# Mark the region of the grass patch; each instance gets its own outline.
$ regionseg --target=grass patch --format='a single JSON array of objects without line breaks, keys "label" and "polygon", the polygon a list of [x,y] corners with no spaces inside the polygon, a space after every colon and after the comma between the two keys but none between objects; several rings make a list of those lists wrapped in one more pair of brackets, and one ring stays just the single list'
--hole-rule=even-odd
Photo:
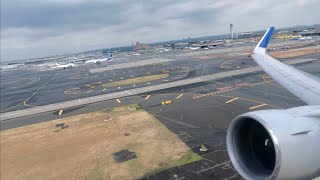
[{"label": "grass patch", "polygon": [[136,104],[131,104],[118,107],[112,108],[114,109],[110,112],[115,111],[115,112],[122,111],[130,109],[132,110],[135,109],[136,110],[141,108],[141,106],[139,104],[135,103]]},{"label": "grass patch", "polygon": [[174,167],[180,166],[191,163],[192,162],[193,162],[203,159],[199,155],[195,153],[190,150],[189,152],[179,159],[175,161],[173,161],[166,163],[161,166],[162,170],[168,169]]},{"label": "grass patch", "polygon": [[174,160],[164,163],[160,163],[158,168],[153,171],[148,173],[143,176],[146,177],[147,177],[154,174],[171,168],[176,167],[182,166],[193,162],[198,161],[202,159],[202,157],[195,153],[190,150],[187,153],[179,159],[178,160]]},{"label": "grass patch", "polygon": [[127,163],[130,168],[132,179],[137,179],[141,178],[141,169],[144,169],[144,167],[140,164],[139,159],[131,159],[133,160],[129,160]]},{"label": "grass patch", "polygon": [[[67,117],[64,118],[21,127],[0,132],[1,140],[0,144],[1,148],[0,154],[1,172],[1,179],[19,180],[20,179],[58,179],[70,177],[69,179],[84,179],[89,180],[112,179],[138,179],[143,177],[147,174],[151,174],[177,166],[181,166],[198,160],[202,158],[193,153],[187,145],[151,114],[144,110],[137,104],[132,104],[126,106]],[[128,149],[136,153],[137,158],[121,163],[117,163],[114,159],[113,154],[123,149]],[[63,130],[57,132],[56,124],[64,122],[70,126]]]},{"label": "grass patch", "polygon": [[113,82],[111,82],[103,84],[102,85],[103,88],[108,88],[118,86],[126,85],[130,84],[134,84],[146,82],[162,79],[170,77],[168,73],[164,73],[166,74],[161,74],[151,75],[139,77],[127,79]]},{"label": "grass patch", "polygon": [[100,169],[99,169],[97,170],[96,170],[90,173],[85,179],[88,180],[101,180],[106,179],[102,176],[104,175],[102,174]]}]

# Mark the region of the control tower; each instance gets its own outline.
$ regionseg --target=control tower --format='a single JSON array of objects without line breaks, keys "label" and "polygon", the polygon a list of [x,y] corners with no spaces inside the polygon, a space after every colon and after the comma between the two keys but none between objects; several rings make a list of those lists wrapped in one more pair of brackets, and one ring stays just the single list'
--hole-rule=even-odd
[{"label": "control tower", "polygon": [[233,24],[230,24],[230,38],[233,39]]}]

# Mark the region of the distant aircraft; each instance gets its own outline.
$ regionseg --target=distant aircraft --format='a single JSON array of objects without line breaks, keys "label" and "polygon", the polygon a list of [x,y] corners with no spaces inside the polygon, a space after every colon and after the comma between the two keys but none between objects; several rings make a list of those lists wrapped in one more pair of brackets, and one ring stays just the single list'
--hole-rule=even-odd
[{"label": "distant aircraft", "polygon": [[86,61],[85,63],[88,64],[90,63],[99,64],[103,62],[110,61],[112,61],[113,56],[112,53],[110,53],[107,58],[99,59],[95,59]]},{"label": "distant aircraft", "polygon": [[189,47],[190,50],[199,50],[201,48],[199,47]]},{"label": "distant aircraft", "polygon": [[303,37],[299,38],[300,41],[311,40],[312,40],[312,37]]},{"label": "distant aircraft", "polygon": [[78,59],[76,60],[72,60],[68,62],[76,64],[79,65],[77,64],[81,64],[85,63],[85,60],[80,59],[82,60]]},{"label": "distant aircraft", "polygon": [[24,64],[16,63],[18,64],[14,64],[4,65],[0,66],[0,69],[3,70],[16,69],[21,68],[26,66]]},{"label": "distant aircraft", "polygon": [[142,54],[138,53],[133,53],[132,55],[136,56],[140,56]]},{"label": "distant aircraft", "polygon": [[271,57],[266,54],[266,48],[275,28],[271,26],[254,49],[252,56],[258,65],[274,79],[285,88],[293,94],[309,105],[288,109],[281,109],[254,111],[243,114],[235,118],[229,126],[227,133],[227,148],[229,156],[235,168],[242,177],[247,180],[274,179],[313,179],[320,176],[320,79],[312,75],[289,66]]},{"label": "distant aircraft", "polygon": [[76,66],[74,63],[70,63],[70,62],[67,64],[58,64],[58,63],[54,66],[57,68],[65,69],[72,68]]}]

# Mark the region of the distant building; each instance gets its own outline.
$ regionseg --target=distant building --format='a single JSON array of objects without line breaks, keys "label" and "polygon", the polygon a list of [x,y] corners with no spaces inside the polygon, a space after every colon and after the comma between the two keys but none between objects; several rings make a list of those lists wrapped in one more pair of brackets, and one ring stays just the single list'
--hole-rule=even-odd
[{"label": "distant building", "polygon": [[26,65],[35,65],[44,64],[44,60],[38,60],[36,61],[30,61],[23,63]]},{"label": "distant building", "polygon": [[240,33],[236,34],[236,37],[241,39],[242,38],[248,38],[253,37],[253,33],[251,32],[242,32],[244,33]]},{"label": "distant building", "polygon": [[16,69],[21,68],[25,66],[23,63],[9,63],[6,65],[1,65],[0,68],[1,70]]},{"label": "distant building", "polygon": [[173,50],[175,49],[175,44],[164,44],[163,47],[165,48],[169,48]]},{"label": "distant building", "polygon": [[230,24],[230,38],[233,39],[233,24]]},{"label": "distant building", "polygon": [[216,41],[218,42],[213,42],[209,44],[208,45],[209,48],[220,47],[224,47],[225,46],[225,42],[221,41]]},{"label": "distant building", "polygon": [[285,34],[291,34],[291,32],[287,31],[280,31],[276,34],[282,34],[280,35]]},{"label": "distant building", "polygon": [[177,43],[174,45],[175,49],[184,49],[188,47],[188,43]]},{"label": "distant building", "polygon": [[188,47],[196,47],[200,46],[199,42],[193,41],[192,42],[188,42]]},{"label": "distant building", "polygon": [[309,36],[319,36],[320,34],[320,27],[318,28],[314,27],[310,27],[308,28],[296,30],[293,30],[292,33],[292,35]]},{"label": "distant building", "polygon": [[139,42],[136,42],[135,46],[133,42],[132,45],[132,50],[135,51],[139,50],[150,49],[151,48],[150,45],[146,44],[143,44]]}]

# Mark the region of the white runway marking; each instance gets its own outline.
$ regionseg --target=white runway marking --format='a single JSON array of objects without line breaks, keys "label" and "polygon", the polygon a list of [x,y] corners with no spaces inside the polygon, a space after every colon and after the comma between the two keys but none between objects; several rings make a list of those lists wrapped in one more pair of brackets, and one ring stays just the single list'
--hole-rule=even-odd
[{"label": "white runway marking", "polygon": [[177,97],[175,98],[178,99],[184,95],[185,94],[181,94]]}]

